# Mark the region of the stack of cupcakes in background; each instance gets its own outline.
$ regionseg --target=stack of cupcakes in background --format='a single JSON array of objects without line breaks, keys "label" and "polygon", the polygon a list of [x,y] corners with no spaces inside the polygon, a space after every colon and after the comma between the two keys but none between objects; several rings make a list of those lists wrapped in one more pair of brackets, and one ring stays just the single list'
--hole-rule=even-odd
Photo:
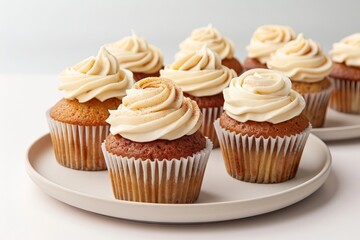
[{"label": "stack of cupcakes in background", "polygon": [[116,109],[119,105],[123,96],[125,96],[125,90],[129,88],[133,85],[133,80],[132,73],[127,70],[119,68],[116,58],[108,52],[105,48],[101,48],[97,56],[88,58],[74,66],[66,69],[60,74],[60,85],[59,89],[65,91],[65,98],[61,100],[52,107],[47,114],[48,123],[50,128],[50,133],[56,159],[62,165],[70,168],[82,170],[104,170],[106,167],[103,155],[100,146],[109,132],[109,124],[105,122],[109,115],[108,109]]},{"label": "stack of cupcakes in background", "polygon": [[291,88],[291,82],[288,77],[279,72],[266,69],[253,69],[244,73],[239,77],[232,79],[229,87],[224,90],[225,101],[224,106],[225,111],[215,123],[215,128],[218,136],[223,157],[227,171],[233,177],[242,181],[260,183],[276,183],[283,182],[295,177],[306,141],[310,132],[311,126],[308,120],[302,113],[305,106],[305,102],[302,96]]},{"label": "stack of cupcakes in background", "polygon": [[299,34],[296,39],[289,42],[272,54],[267,64],[268,69],[278,70],[288,76],[292,82],[292,88],[301,94],[304,98],[306,102],[306,106],[303,113],[307,116],[313,127],[322,127],[324,123],[329,100],[333,88],[330,80],[327,76],[331,73],[332,67],[332,62],[330,58],[323,53],[318,43],[314,42],[313,40],[304,38],[303,34]]},{"label": "stack of cupcakes in background", "polygon": [[200,28],[193,30],[190,36],[180,43],[180,47],[181,51],[176,54],[176,58],[180,58],[190,52],[198,51],[202,49],[204,45],[216,52],[220,57],[223,65],[229,68],[234,70],[238,75],[242,73],[243,69],[241,63],[234,57],[234,53],[235,49],[234,44],[231,40],[227,38],[222,36],[219,31],[210,24],[206,27]]},{"label": "stack of cupcakes in background", "polygon": [[269,60],[272,53],[283,46],[288,42],[294,40],[296,36],[294,31],[291,27],[279,25],[264,25],[257,28],[253,34],[251,38],[250,43],[246,48],[248,55],[245,59],[243,65],[245,70],[249,70],[255,68],[267,68],[266,64]]},{"label": "stack of cupcakes in background", "polygon": [[333,79],[335,88],[330,100],[330,107],[338,111],[346,113],[360,114],[360,32],[346,37],[339,42],[334,44],[330,54],[334,63],[333,71],[330,76]]},{"label": "stack of cupcakes in background", "polygon": [[138,36],[133,32],[131,36],[126,37],[119,41],[105,45],[106,49],[117,58],[120,66],[133,72],[134,80],[137,81],[147,77],[158,77],[160,73],[159,72],[163,67],[163,55],[161,51],[157,48],[150,44],[143,38]]},{"label": "stack of cupcakes in background", "polygon": [[219,145],[213,124],[216,119],[220,116],[223,110],[224,97],[222,92],[229,84],[230,80],[236,76],[236,72],[228,67],[221,65],[221,60],[218,54],[204,45],[200,51],[193,51],[178,57],[175,62],[165,67],[165,69],[161,71],[161,76],[173,80],[184,92],[186,96],[197,102],[204,116],[202,125],[200,129],[202,133],[213,141],[214,147],[218,147]]},{"label": "stack of cupcakes in background", "polygon": [[111,124],[111,132],[102,146],[111,180],[115,198],[123,200],[157,203],[192,203],[198,198],[206,165],[212,146],[211,141],[203,136],[198,130],[202,122],[202,114],[196,102],[183,96],[182,90],[176,86],[174,82],[165,78],[146,78],[136,83],[132,89],[127,91],[127,96],[123,98],[123,102],[117,110],[112,110],[107,121]]}]

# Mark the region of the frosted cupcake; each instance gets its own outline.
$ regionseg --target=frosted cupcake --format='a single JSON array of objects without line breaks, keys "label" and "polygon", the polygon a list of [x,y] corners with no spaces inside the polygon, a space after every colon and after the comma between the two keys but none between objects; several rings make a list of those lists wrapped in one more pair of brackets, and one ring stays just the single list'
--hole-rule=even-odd
[{"label": "frosted cupcake", "polygon": [[122,200],[157,203],[192,203],[198,198],[206,165],[212,146],[211,141],[203,136],[198,130],[202,121],[202,114],[195,101],[183,96],[181,89],[177,87],[173,81],[163,78],[146,78],[136,83],[132,89],[127,91],[127,96],[123,98],[123,102],[117,110],[110,111],[110,115],[107,121],[111,126],[109,135],[102,147],[109,173],[115,197]]},{"label": "frosted cupcake", "polygon": [[301,94],[302,94],[306,102],[306,106],[303,113],[308,117],[313,127],[319,127],[323,126],[330,96],[333,89],[332,85],[328,77],[332,69],[332,62],[328,56],[323,53],[319,45],[311,39],[304,39],[303,34],[299,34],[295,40],[289,42],[281,48],[271,55],[271,59],[267,63],[268,68],[271,69],[280,71],[287,75],[292,81],[292,88]]},{"label": "frosted cupcake", "polygon": [[308,137],[311,127],[307,118],[302,114],[305,104],[303,97],[291,88],[291,82],[288,77],[279,72],[266,69],[252,69],[231,80],[230,86],[224,90],[225,101],[224,106],[225,111],[215,123],[215,128],[218,136],[223,157],[228,173],[233,177],[242,181],[258,183],[277,183],[286,181],[295,177],[306,141]]},{"label": "frosted cupcake", "polygon": [[188,97],[196,101],[204,116],[202,126],[200,129],[202,133],[213,141],[215,147],[219,146],[214,128],[213,123],[221,114],[223,110],[222,108],[224,101],[222,90],[228,86],[231,79],[236,77],[236,72],[228,67],[221,65],[221,60],[218,54],[209,48],[204,47],[199,51],[189,53],[179,58],[173,63],[167,66],[160,72],[162,77],[168,78],[174,81],[184,92]]},{"label": "frosted cupcake", "polygon": [[277,25],[264,25],[257,28],[253,34],[251,38],[250,43],[246,48],[248,55],[243,64],[245,70],[256,68],[267,68],[266,63],[270,60],[270,55],[283,46],[288,42],[295,39],[295,33],[293,29],[287,26]]},{"label": "frosted cupcake", "polygon": [[194,30],[188,38],[183,41],[180,45],[181,51],[175,56],[178,58],[183,56],[190,52],[197,51],[201,50],[204,45],[210,48],[214,51],[221,57],[222,65],[226,66],[231,69],[235,70],[236,74],[241,74],[243,70],[241,65],[239,61],[234,57],[234,50],[235,52],[234,44],[231,40],[227,38],[222,36],[218,30],[211,25],[206,26],[208,27],[199,28]]},{"label": "frosted cupcake", "polygon": [[163,67],[163,55],[161,51],[157,48],[147,42],[144,38],[140,37],[133,33],[132,36],[125,37],[119,41],[105,45],[106,49],[112,54],[116,57],[121,67],[129,70],[133,72],[134,77],[135,81],[137,81],[147,77],[158,77],[160,69]]},{"label": "frosted cupcake", "polygon": [[330,107],[340,112],[360,114],[360,32],[346,37],[339,42],[334,44],[333,48],[330,52],[334,65],[332,72],[330,75],[334,82],[335,88],[330,99]]},{"label": "frosted cupcake", "polygon": [[108,109],[116,109],[121,102],[122,97],[126,94],[125,90],[129,88],[133,85],[132,72],[120,68],[115,57],[108,52],[105,48],[101,48],[97,57],[91,57],[86,59],[72,67],[66,68],[60,75],[60,84],[59,89],[64,91],[65,97],[61,100],[47,112],[47,118],[50,129],[50,133],[56,159],[61,165],[74,169],[83,170],[106,170],[106,165],[101,150],[101,144],[109,133],[109,124],[105,121],[109,115]]}]

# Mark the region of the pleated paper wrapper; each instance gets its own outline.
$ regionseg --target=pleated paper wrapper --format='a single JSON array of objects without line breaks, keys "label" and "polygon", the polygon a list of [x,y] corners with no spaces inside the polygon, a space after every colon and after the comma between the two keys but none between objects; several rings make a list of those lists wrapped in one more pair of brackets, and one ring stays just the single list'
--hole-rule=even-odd
[{"label": "pleated paper wrapper", "polygon": [[101,145],[105,158],[114,195],[116,199],[131,201],[153,203],[192,203],[196,201],[199,195],[207,163],[212,147],[212,143],[207,137],[206,142],[206,147],[202,150],[186,158],[166,160],[168,159],[159,160],[141,159],[129,158],[115,155],[107,151],[105,146],[105,142]]},{"label": "pleated paper wrapper", "polygon": [[313,93],[308,93],[300,94],[304,97],[306,104],[305,108],[303,112],[306,117],[307,117],[314,128],[321,127],[324,125],[326,114],[327,109],[329,102],[330,96],[334,88],[332,86],[322,91]]},{"label": "pleated paper wrapper", "polygon": [[219,147],[219,143],[215,130],[214,125],[214,121],[219,118],[223,111],[223,107],[221,105],[220,107],[202,108],[201,109],[203,116],[203,122],[200,128],[201,133],[205,136],[209,138],[213,143],[213,148],[217,148]]},{"label": "pleated paper wrapper", "polygon": [[106,164],[101,149],[101,144],[109,133],[109,126],[84,126],[65,123],[52,119],[48,110],[46,114],[50,132],[51,138],[56,160],[62,165],[66,167],[78,170],[95,171],[106,170]]},{"label": "pleated paper wrapper", "polygon": [[242,181],[256,183],[277,183],[286,181],[295,177],[301,158],[305,144],[311,129],[311,125],[302,132],[298,134],[290,136],[269,138],[259,137],[238,134],[225,129],[220,126],[219,118],[214,124],[219,140],[224,161],[228,174],[234,178]]},{"label": "pleated paper wrapper", "polygon": [[355,81],[339,79],[333,79],[334,87],[335,88],[331,96],[330,101],[330,107],[335,110],[340,112],[349,113],[360,114],[360,81]]}]

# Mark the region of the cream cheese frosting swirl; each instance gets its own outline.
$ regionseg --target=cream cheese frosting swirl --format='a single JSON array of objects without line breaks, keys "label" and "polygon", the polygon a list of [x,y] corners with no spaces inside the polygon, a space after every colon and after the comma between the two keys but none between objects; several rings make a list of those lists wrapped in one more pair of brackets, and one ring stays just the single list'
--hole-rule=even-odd
[{"label": "cream cheese frosting swirl", "polygon": [[291,88],[291,82],[289,78],[280,72],[266,69],[253,69],[244,73],[240,76],[231,80],[229,88],[224,89],[224,99],[225,97],[224,109],[230,117],[240,122],[245,122],[249,120],[260,122],[269,122],[274,124],[286,121],[301,114],[305,106],[305,102],[302,96]]},{"label": "cream cheese frosting swirl", "polygon": [[246,48],[248,53],[248,57],[255,58],[264,65],[270,58],[270,55],[278,49],[287,43],[295,38],[295,33],[293,29],[287,26],[275,25],[265,25],[257,28],[253,34],[249,44]]},{"label": "cream cheese frosting swirl", "polygon": [[339,42],[334,44],[333,43],[333,48],[330,52],[331,57],[332,55],[332,61],[340,63],[344,63],[348,66],[360,67],[360,33],[356,33],[346,37]]},{"label": "cream cheese frosting swirl", "polygon": [[145,78],[136,83],[133,88],[127,91],[127,96],[123,98],[122,103],[117,110],[110,110],[110,116],[106,121],[111,125],[110,132],[114,135],[119,134],[123,137],[136,142],[147,142],[160,139],[171,140],[177,139],[183,136],[193,134],[199,129],[202,122],[202,115],[200,110],[195,101],[183,96],[182,90],[176,86],[174,82],[165,78]]},{"label": "cream cheese frosting swirl", "polygon": [[108,52],[103,46],[98,53],[97,57],[90,57],[71,67],[67,68],[59,74],[60,82],[59,89],[64,91],[66,99],[76,99],[81,103],[86,102],[94,98],[98,99],[102,102],[110,98],[117,98],[121,99],[126,93],[126,89],[131,88],[134,82],[132,73],[127,70],[119,68],[119,65],[115,57]]},{"label": "cream cheese frosting swirl", "polygon": [[218,30],[211,25],[206,26],[208,27],[199,28],[192,31],[191,35],[180,44],[180,48],[181,50],[176,56],[177,59],[190,52],[202,50],[200,49],[205,45],[213,50],[218,53],[221,58],[221,60],[227,58],[233,58],[234,54],[234,45],[232,41],[222,36]]},{"label": "cream cheese frosting swirl", "polygon": [[212,96],[221,93],[224,88],[227,87],[231,79],[236,76],[236,72],[233,70],[221,65],[221,60],[216,52],[204,46],[200,51],[189,53],[178,59],[172,64],[165,67],[165,69],[160,71],[161,76],[172,80],[185,92],[193,96],[199,97],[208,96]]},{"label": "cream cheese frosting swirl", "polygon": [[117,59],[121,67],[128,69],[133,72],[139,72],[149,74],[158,72],[162,68],[163,64],[163,55],[161,51],[157,48],[147,42],[144,38],[140,37],[133,33],[132,36],[128,36],[117,42],[105,45],[108,51],[114,55]]},{"label": "cream cheese frosting swirl", "polygon": [[299,34],[295,40],[289,42],[282,47],[278,49],[275,53],[271,55],[271,59],[267,63],[268,68],[271,69],[280,71],[284,73],[294,81],[297,81],[310,83],[317,82],[322,80],[329,75],[332,69],[332,62],[330,58],[322,52],[321,48],[317,43],[310,39],[305,39],[303,34]]}]

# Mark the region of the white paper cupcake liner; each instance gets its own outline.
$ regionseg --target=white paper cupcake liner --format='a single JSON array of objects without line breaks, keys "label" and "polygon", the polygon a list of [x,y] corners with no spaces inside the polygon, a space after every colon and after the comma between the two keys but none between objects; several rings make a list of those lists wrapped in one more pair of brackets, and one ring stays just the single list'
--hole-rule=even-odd
[{"label": "white paper cupcake liner", "polygon": [[111,181],[114,195],[116,199],[141,202],[156,203],[192,203],[198,198],[200,191],[207,162],[213,145],[207,137],[206,142],[206,147],[201,151],[186,158],[167,160],[157,160],[129,158],[115,155],[107,151],[105,145],[105,141],[102,145],[102,150],[104,154],[106,163]]},{"label": "white paper cupcake liner", "polygon": [[47,111],[46,115],[50,131],[51,138],[56,160],[62,165],[69,168],[80,170],[95,171],[102,170],[106,170],[106,164],[101,149],[101,144],[109,133],[109,126],[83,126],[64,123],[55,120],[50,117],[50,111]]},{"label": "white paper cupcake liner", "polygon": [[360,112],[360,81],[355,81],[340,79],[333,79],[334,86],[334,90],[331,96],[330,101],[330,107],[337,111],[343,112],[346,113],[350,113],[359,114]]},{"label": "white paper cupcake liner", "polygon": [[271,138],[257,137],[238,134],[225,129],[220,126],[219,118],[214,124],[219,140],[224,161],[228,174],[234,178],[243,181],[257,183],[277,183],[286,181],[295,177],[306,141],[311,129],[311,125],[302,132],[298,134],[289,136]]},{"label": "white paper cupcake liner", "polygon": [[223,111],[223,107],[221,106],[219,107],[205,108],[201,108],[201,109],[203,116],[203,122],[200,128],[200,130],[203,135],[208,137],[213,143],[213,147],[215,148],[219,147],[219,143],[215,130],[214,125],[214,121],[219,118]]},{"label": "white paper cupcake liner", "polygon": [[303,112],[304,114],[309,120],[313,127],[319,127],[323,126],[325,119],[327,109],[330,97],[331,94],[333,90],[333,86],[330,87],[322,91],[314,93],[306,93],[300,94],[304,97],[306,104],[306,105]]}]

